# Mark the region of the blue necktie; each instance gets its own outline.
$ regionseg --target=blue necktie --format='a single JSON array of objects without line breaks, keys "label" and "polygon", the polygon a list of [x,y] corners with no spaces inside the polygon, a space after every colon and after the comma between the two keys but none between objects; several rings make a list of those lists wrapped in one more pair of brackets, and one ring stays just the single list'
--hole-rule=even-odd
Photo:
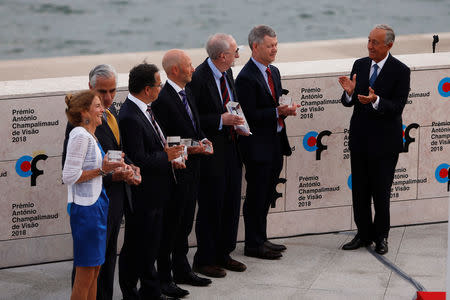
[{"label": "blue necktie", "polygon": [[377,73],[378,73],[377,71],[379,66],[376,64],[373,65],[374,70],[372,75],[369,80],[369,85],[373,88],[375,82],[377,77]]},{"label": "blue necktie", "polygon": [[194,129],[196,129],[195,123],[194,120],[192,113],[192,112],[187,101],[187,99],[186,94],[184,90],[182,90],[178,93],[182,96],[182,101],[185,107],[186,111],[190,118]]}]

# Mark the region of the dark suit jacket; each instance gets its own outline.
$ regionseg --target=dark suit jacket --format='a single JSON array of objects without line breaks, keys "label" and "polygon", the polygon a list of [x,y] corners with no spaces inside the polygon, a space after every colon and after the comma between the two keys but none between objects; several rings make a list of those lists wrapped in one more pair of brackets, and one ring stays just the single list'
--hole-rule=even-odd
[{"label": "dark suit jacket", "polygon": [[[122,215],[123,211],[123,203],[124,199],[132,210],[131,201],[131,193],[129,185],[121,181],[116,182],[112,180],[112,175],[108,175],[103,178],[103,184],[107,193],[112,209],[111,213],[115,215]],[[105,154],[109,150],[122,150],[121,145],[118,145],[113,133],[107,123],[106,120],[102,119],[102,124],[96,128],[95,134]],[[65,161],[67,145],[70,133],[74,126],[68,122],[66,128],[64,144],[63,148],[62,161],[63,167]],[[117,113],[113,104],[112,106],[111,104],[110,111],[117,119]],[[133,163],[126,156],[124,160],[128,163]]]},{"label": "dark suit jacket", "polygon": [[142,181],[140,185],[131,187],[132,191],[132,195],[133,207],[135,211],[157,208],[162,208],[169,195],[169,188],[172,177],[171,165],[168,160],[168,157],[159,139],[150,122],[137,105],[127,98],[120,110],[119,117],[119,125],[122,136],[122,142],[124,150],[130,158],[141,170]]},{"label": "dark suit jacket", "polygon": [[[182,138],[189,138],[197,140],[201,140],[206,137],[201,130],[199,117],[193,96],[189,87],[185,87],[186,96],[197,128],[193,127],[191,120],[178,94],[170,84],[166,83],[160,92],[157,100],[152,105],[152,109],[164,132],[168,136],[179,136]],[[188,159],[186,162],[187,169],[174,170],[177,177],[177,182],[182,182],[184,176],[199,167],[200,160],[200,155],[189,155]]]},{"label": "dark suit jacket", "polygon": [[355,90],[353,94],[351,102],[347,103],[345,92],[342,94],[341,100],[344,106],[354,106],[353,114],[350,123],[349,147],[352,152],[364,152],[374,155],[381,155],[387,153],[398,153],[402,151],[403,146],[402,113],[408,97],[410,85],[410,69],[404,64],[389,54],[387,59],[376,80],[373,88],[375,92],[380,98],[378,109],[374,109],[371,103],[363,105],[357,98],[357,94],[368,95],[370,69],[372,60],[368,57],[362,58],[355,61],[351,72],[350,79],[353,75],[357,73]]},{"label": "dark suit jacket", "polygon": [[[275,103],[268,86],[262,74],[254,62],[250,59],[243,68],[237,77],[236,82],[236,90],[242,107],[250,128],[252,135],[240,138],[241,150],[245,161],[271,162],[274,151],[276,151],[275,145],[277,137],[277,120],[275,108],[279,105],[278,100],[282,94],[281,77],[279,71],[276,67],[270,65],[274,86],[277,101]],[[281,150],[283,155],[291,155],[291,149],[287,138],[285,126],[281,132]]]},{"label": "dark suit jacket", "polygon": [[[226,111],[223,106],[220,94],[211,69],[208,64],[207,59],[197,67],[192,77],[192,81],[188,85],[194,96],[196,105],[199,113],[201,128],[205,135],[213,144],[215,154],[206,156],[202,160],[202,174],[216,175],[217,176],[223,175],[223,171],[225,167],[225,143],[228,143],[230,138],[230,126],[222,126],[222,130],[219,130],[221,115]],[[226,73],[226,79],[233,94],[234,100],[238,100],[235,92],[234,81],[232,71],[230,68]]]}]

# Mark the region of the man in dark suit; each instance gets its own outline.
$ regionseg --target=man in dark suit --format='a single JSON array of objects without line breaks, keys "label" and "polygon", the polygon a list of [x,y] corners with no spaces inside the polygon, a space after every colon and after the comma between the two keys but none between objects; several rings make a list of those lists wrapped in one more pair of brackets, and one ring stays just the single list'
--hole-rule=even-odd
[{"label": "man in dark suit", "polygon": [[[125,156],[126,163],[132,166],[127,170],[116,170],[112,175],[108,175],[103,178],[103,182],[109,201],[107,225],[107,233],[105,261],[100,270],[98,278],[97,299],[101,300],[105,299],[112,300],[113,294],[114,275],[117,255],[117,241],[121,223],[123,217],[124,205],[131,205],[131,193],[128,184],[139,184],[141,181],[134,178],[132,168],[139,174],[139,168],[131,164],[131,161]],[[101,146],[105,153],[109,150],[121,150],[120,134],[116,118],[117,114],[113,102],[116,92],[117,73],[113,67],[104,63],[93,68],[89,74],[89,89],[93,90],[100,98],[105,108],[104,118],[101,125],[97,127],[95,134]],[[63,165],[64,163],[67,144],[70,132],[74,128],[71,124],[67,122],[63,153]]]},{"label": "man in dark suit", "polygon": [[247,183],[246,197],[243,209],[245,228],[245,255],[265,259],[276,259],[282,256],[281,251],[286,250],[285,246],[272,243],[267,238],[267,217],[270,205],[274,199],[276,188],[283,163],[283,155],[291,155],[291,150],[286,133],[285,116],[296,115],[297,105],[279,105],[279,98],[282,94],[281,78],[278,69],[270,64],[275,60],[277,49],[277,37],[273,29],[264,25],[258,25],[251,30],[248,37],[249,45],[253,55],[237,76],[236,83],[237,94],[250,128],[252,135],[240,139],[242,154],[246,172],[245,176]]},{"label": "man in dark suit", "polygon": [[[134,67],[129,73],[129,94],[119,113],[119,125],[122,135],[123,148],[130,158],[141,169],[142,182],[139,186],[131,186],[133,211],[125,210],[125,237],[119,260],[119,282],[124,299],[154,299],[165,298],[161,293],[158,277],[154,265],[158,253],[162,230],[163,206],[169,199],[170,188],[174,181],[172,168],[184,167],[184,165],[172,161],[182,153],[182,146],[167,147],[166,138],[153,113],[150,104],[155,101],[159,93],[161,84],[160,76],[157,66],[150,64],[144,63]],[[137,283],[140,279],[140,291],[137,290]]]},{"label": "man in dark suit", "polygon": [[228,112],[225,106],[228,101],[237,101],[231,67],[238,56],[238,50],[235,40],[228,34],[214,34],[207,42],[206,49],[209,56],[194,72],[190,86],[194,95],[200,118],[201,129],[214,146],[214,154],[203,158],[201,162],[201,171],[198,201],[198,210],[196,222],[197,251],[194,258],[193,266],[195,271],[210,277],[224,277],[226,273],[225,269],[242,272],[246,269],[245,265],[231,258],[230,253],[235,250],[239,219],[241,187],[242,165],[237,146],[238,141],[237,134],[243,133],[233,129],[233,125],[243,125],[243,119]]},{"label": "man in dark suit", "polygon": [[[358,229],[358,233],[353,240],[343,246],[343,250],[353,250],[363,246],[369,246],[373,240],[376,244],[375,251],[381,255],[388,252],[388,244],[387,240],[390,227],[390,196],[394,173],[399,154],[403,149],[402,128],[402,113],[408,97],[410,82],[410,69],[391,55],[389,51],[393,45],[395,37],[393,29],[386,25],[377,25],[370,33],[368,40],[368,46],[369,56],[355,61],[349,78],[344,76],[339,78],[339,82],[344,90],[341,100],[344,106],[349,107],[354,106],[353,113],[350,123],[349,146],[351,155],[352,193],[354,219]],[[374,219],[372,222],[371,199],[373,199],[375,211]]]},{"label": "man in dark suit", "polygon": [[[188,248],[188,237],[192,229],[198,190],[198,184],[200,168],[200,154],[209,154],[203,145],[198,146],[191,146],[187,148],[188,158],[186,162],[186,169],[175,170],[176,183],[172,191],[170,199],[166,204],[164,208],[163,234],[160,252],[157,259],[158,273],[161,284],[161,290],[163,294],[173,297],[183,297],[190,292],[180,288],[175,283],[183,283],[198,286],[205,286],[210,284],[211,280],[197,276],[192,270],[187,258]],[[183,139],[191,139],[197,141],[202,141],[205,137],[201,130],[199,116],[190,90],[186,85],[191,80],[194,69],[188,55],[182,50],[174,49],[169,51],[163,56],[162,64],[168,78],[157,99],[152,105],[155,115],[167,136],[179,136]]]}]

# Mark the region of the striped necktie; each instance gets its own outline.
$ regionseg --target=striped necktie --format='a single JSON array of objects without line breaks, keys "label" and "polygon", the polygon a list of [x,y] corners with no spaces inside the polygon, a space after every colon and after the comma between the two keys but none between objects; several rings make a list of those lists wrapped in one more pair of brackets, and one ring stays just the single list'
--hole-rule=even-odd
[{"label": "striped necktie", "polygon": [[151,105],[148,105],[147,108],[147,112],[149,113],[151,122],[156,133],[159,138],[162,145],[164,147],[166,143],[166,140],[163,135],[161,131],[160,133],[159,127],[158,127],[153,113],[151,107]]},{"label": "striped necktie", "polygon": [[[276,96],[274,86],[274,84],[270,68],[268,66],[266,70],[266,71],[268,78],[268,82],[272,95],[272,97],[276,104],[277,104]],[[282,118],[280,117],[278,117],[278,124],[282,127],[280,128],[284,128],[284,122]]]},{"label": "striped necktie", "polygon": [[221,79],[220,77],[220,83],[222,98],[223,108],[224,106],[225,111],[227,111],[226,104],[230,101],[230,97],[226,83],[226,81],[225,77],[226,73],[224,72],[222,75]]},{"label": "striped necktie", "polygon": [[373,88],[378,74],[378,70],[379,66],[376,64],[373,65],[374,70],[369,80],[369,85]]},{"label": "striped necktie", "polygon": [[184,90],[182,90],[178,93],[181,95],[182,99],[182,103],[183,103],[187,113],[189,116],[191,121],[194,128],[195,130],[196,128],[195,122],[194,120],[191,109],[190,108],[187,99],[186,94]]}]

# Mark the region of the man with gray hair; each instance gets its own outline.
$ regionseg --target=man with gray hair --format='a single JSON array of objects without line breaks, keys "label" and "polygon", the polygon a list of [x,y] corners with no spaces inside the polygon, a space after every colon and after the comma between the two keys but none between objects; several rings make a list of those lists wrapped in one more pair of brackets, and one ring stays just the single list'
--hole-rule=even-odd
[{"label": "man with gray hair", "polygon": [[[133,169],[139,174],[139,168],[133,165],[130,165],[127,170],[118,170],[111,174],[104,177],[103,182],[109,201],[107,225],[107,233],[105,261],[100,270],[98,278],[97,295],[97,299],[113,299],[113,293],[114,275],[117,255],[117,241],[124,212],[124,205],[131,209],[130,189],[128,184],[134,185],[141,183],[133,177]],[[117,73],[111,65],[101,64],[93,68],[89,74],[89,89],[94,90],[99,97],[105,109],[104,117],[101,125],[97,127],[95,134],[104,151],[113,150],[122,150],[120,139],[120,134],[116,118],[117,114],[115,107],[113,103],[116,92],[117,82]],[[66,138],[64,142],[63,157],[63,163],[64,165],[65,155],[69,134],[73,127],[70,123],[67,123],[66,132]],[[131,161],[125,156],[126,163],[131,164]]]},{"label": "man with gray hair", "polygon": [[200,181],[198,197],[198,210],[195,228],[198,246],[194,259],[193,270],[210,277],[223,277],[227,275],[224,269],[241,272],[247,268],[244,264],[231,258],[230,253],[235,250],[239,219],[242,173],[242,164],[238,150],[238,136],[245,133],[234,129],[234,125],[240,125],[245,122],[242,118],[227,112],[226,104],[230,101],[237,101],[231,67],[239,56],[236,42],[231,35],[219,33],[210,37],[205,45],[209,57],[195,69],[190,86],[196,102],[200,118],[201,129],[214,146],[214,154],[202,158],[201,163]]},{"label": "man with gray hair", "polygon": [[275,59],[277,52],[277,39],[275,31],[267,25],[260,25],[253,28],[249,33],[248,40],[252,55],[237,77],[236,82],[237,94],[253,135],[241,138],[241,150],[246,172],[245,176],[247,183],[246,197],[243,208],[245,227],[245,244],[244,255],[264,259],[277,259],[282,257],[281,251],[286,249],[285,245],[280,245],[270,242],[267,237],[267,217],[270,205],[274,201],[276,188],[283,165],[283,155],[291,155],[291,149],[287,138],[286,127],[284,120],[287,116],[296,115],[297,105],[280,105],[279,99],[282,94],[281,76],[279,70],[271,64]]},{"label": "man with gray hair", "polygon": [[[342,250],[352,250],[371,245],[373,240],[376,244],[375,250],[378,254],[382,255],[388,252],[388,235],[390,227],[390,195],[395,169],[399,155],[403,148],[402,113],[408,97],[410,84],[410,69],[404,64],[392,56],[389,51],[393,45],[395,38],[394,31],[387,25],[377,25],[369,34],[367,47],[369,56],[355,61],[349,78],[345,76],[339,77],[339,82],[344,90],[341,99],[342,104],[347,107],[353,106],[353,114],[350,122],[349,145],[351,157],[352,187],[352,197],[354,218],[358,231],[355,237],[349,242],[343,245]],[[371,200],[373,199],[375,214],[372,222]]]}]

